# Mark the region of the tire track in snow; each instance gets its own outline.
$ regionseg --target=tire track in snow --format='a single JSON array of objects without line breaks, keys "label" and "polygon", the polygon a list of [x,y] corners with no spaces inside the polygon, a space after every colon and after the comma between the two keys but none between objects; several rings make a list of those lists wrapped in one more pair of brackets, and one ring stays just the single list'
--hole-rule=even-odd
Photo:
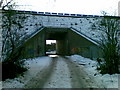
[{"label": "tire track in snow", "polygon": [[63,59],[64,58],[59,57],[55,60],[57,60],[57,63],[55,67],[52,75],[48,81],[45,85],[44,88],[71,88],[71,81],[69,69],[66,63]]},{"label": "tire track in snow", "polygon": [[64,60],[68,65],[70,72],[70,76],[71,74],[70,78],[73,80],[71,80],[72,88],[99,88],[99,86],[95,83],[94,78],[94,77],[89,76],[83,69],[83,68],[70,60],[69,58],[63,57]]},{"label": "tire track in snow", "polygon": [[25,86],[25,88],[87,88],[89,90],[91,88],[99,88],[99,86],[95,83],[94,78],[94,77],[89,76],[84,70],[84,68],[83,68],[76,63],[71,61],[69,58],[63,57],[57,57],[59,58],[54,58],[51,60],[51,64],[47,67],[41,71],[35,76],[37,77],[33,77]]},{"label": "tire track in snow", "polygon": [[37,73],[37,75],[30,80],[27,84],[25,84],[24,88],[43,88],[45,83],[46,83],[51,76],[56,64],[57,64],[57,61],[54,59],[52,59],[50,65],[49,66],[44,68],[44,69]]}]

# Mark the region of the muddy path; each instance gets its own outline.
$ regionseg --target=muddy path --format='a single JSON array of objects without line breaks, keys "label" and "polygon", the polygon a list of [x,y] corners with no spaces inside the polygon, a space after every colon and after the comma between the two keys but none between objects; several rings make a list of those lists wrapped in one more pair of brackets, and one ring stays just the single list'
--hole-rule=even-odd
[{"label": "muddy path", "polygon": [[83,67],[81,67],[81,65],[74,63],[76,62],[71,62],[73,61],[69,59],[71,58],[67,58],[63,57],[64,60],[67,64],[69,68],[71,77],[71,82],[72,88],[99,88],[99,84],[98,86],[94,80],[94,77],[88,75],[87,72],[84,71]]},{"label": "muddy path", "polygon": [[94,88],[105,88],[97,84],[92,76],[88,75],[88,73],[84,71],[84,68],[80,65],[74,62],[70,58],[66,57],[58,56],[60,57],[56,57],[52,58],[52,60],[49,66],[45,68],[41,71],[37,73],[37,75],[30,80],[25,86],[25,88],[70,88],[68,89],[77,88],[85,88],[89,90],[89,89]]},{"label": "muddy path", "polygon": [[59,57],[55,60],[57,60],[57,63],[54,69],[52,76],[50,77],[48,83],[47,81],[44,87],[45,88],[72,88],[71,85],[71,81],[69,69],[66,63],[63,58]]},{"label": "muddy path", "polygon": [[45,68],[39,72],[38,72],[36,76],[31,79],[27,84],[25,84],[24,88],[43,88],[44,84],[48,81],[49,77],[51,77],[51,76],[56,64],[57,64],[57,61],[55,59],[57,58],[52,58],[50,65]]}]

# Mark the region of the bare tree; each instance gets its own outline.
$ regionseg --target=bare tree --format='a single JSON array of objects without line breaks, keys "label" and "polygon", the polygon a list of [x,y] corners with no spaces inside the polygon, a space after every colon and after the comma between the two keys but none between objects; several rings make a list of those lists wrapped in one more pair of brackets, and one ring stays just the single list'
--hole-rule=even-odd
[{"label": "bare tree", "polygon": [[[104,15],[102,19],[98,21],[96,25],[97,25],[96,28],[101,31],[102,31],[103,35],[102,33],[101,45],[104,61],[101,62],[103,63],[101,63],[99,68],[101,71],[101,73],[107,73],[111,74],[115,73],[119,73],[119,62],[120,58],[119,49],[120,51],[119,41],[120,25],[120,19],[116,17],[110,16],[108,16]],[[104,14],[106,14],[105,12]]]},{"label": "bare tree", "polygon": [[16,11],[13,11],[9,10],[11,11],[7,11],[3,12],[6,14],[3,14],[3,18],[2,22],[3,22],[2,26],[2,30],[3,44],[2,48],[3,56],[6,55],[10,54],[11,57],[11,55],[15,50],[17,46],[21,43],[20,39],[21,37],[24,33],[22,35],[23,24],[24,26],[24,21],[26,17],[25,16],[21,16],[21,14],[18,14],[17,16]]},{"label": "bare tree", "polygon": [[[2,69],[3,73],[2,71],[3,76],[3,80],[5,80],[7,78],[13,78],[19,73],[21,73],[26,70],[23,66],[24,61],[22,60],[18,60],[21,55],[24,48],[22,46],[18,47],[22,41],[21,42],[21,38],[24,34],[23,32],[24,28],[24,24],[26,19],[26,17],[24,13],[20,13],[15,10],[13,10],[14,6],[15,5],[11,4],[7,3],[10,5],[7,5],[7,10],[2,10],[3,14],[2,12],[2,40],[3,38],[2,43],[2,63],[3,71]],[[6,7],[5,5],[4,7]]]},{"label": "bare tree", "polygon": [[2,7],[3,1],[4,0],[1,0],[0,3],[0,9]]},{"label": "bare tree", "polygon": [[14,1],[12,0],[9,1],[5,0],[1,0],[0,3],[0,7],[2,10],[6,10],[4,9],[7,8],[11,5],[13,4],[10,4]]}]

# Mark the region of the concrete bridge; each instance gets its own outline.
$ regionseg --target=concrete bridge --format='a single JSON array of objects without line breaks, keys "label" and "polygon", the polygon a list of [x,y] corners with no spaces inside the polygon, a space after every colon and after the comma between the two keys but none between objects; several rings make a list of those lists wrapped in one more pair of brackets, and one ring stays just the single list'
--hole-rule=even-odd
[{"label": "concrete bridge", "polygon": [[98,30],[93,30],[92,25],[94,22],[102,18],[103,17],[98,16],[86,15],[74,14],[58,13],[40,12],[26,12],[26,16],[28,16],[29,17],[26,22],[25,27],[26,25],[25,32],[27,37],[25,45],[26,47],[25,57],[32,57],[45,55],[46,47],[46,40],[56,40],[56,53],[62,55],[80,54],[81,55],[85,57],[94,58],[101,57],[101,52],[99,47],[99,43],[98,43],[101,36],[100,32],[96,31]]},{"label": "concrete bridge", "polygon": [[25,40],[23,44],[24,44],[25,48],[24,54],[25,56],[23,57],[28,58],[33,57],[46,55],[46,40],[56,40],[56,50],[57,54],[64,55],[79,54],[85,57],[94,58],[102,57],[101,50],[99,47],[99,40],[100,42],[102,32],[99,31],[92,27],[94,23],[103,18],[102,16],[92,15],[71,14],[65,13],[56,13],[44,12],[26,11],[17,11],[20,12],[25,12],[25,13],[28,18],[25,22],[25,28],[23,28],[22,33],[24,33],[23,39]]}]

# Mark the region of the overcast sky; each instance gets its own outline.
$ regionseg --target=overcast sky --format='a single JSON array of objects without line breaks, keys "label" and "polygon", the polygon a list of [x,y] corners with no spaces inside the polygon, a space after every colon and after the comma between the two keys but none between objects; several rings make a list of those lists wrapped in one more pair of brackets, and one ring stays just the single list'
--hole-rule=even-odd
[{"label": "overcast sky", "polygon": [[109,13],[110,13],[110,15],[116,12],[117,15],[118,11],[118,1],[120,1],[120,0],[16,0],[18,6],[19,5],[29,5],[27,6],[20,6],[20,9],[30,10],[34,11],[49,12],[54,12],[69,13],[85,14],[96,15],[100,15],[101,13],[101,11],[105,11]]}]

